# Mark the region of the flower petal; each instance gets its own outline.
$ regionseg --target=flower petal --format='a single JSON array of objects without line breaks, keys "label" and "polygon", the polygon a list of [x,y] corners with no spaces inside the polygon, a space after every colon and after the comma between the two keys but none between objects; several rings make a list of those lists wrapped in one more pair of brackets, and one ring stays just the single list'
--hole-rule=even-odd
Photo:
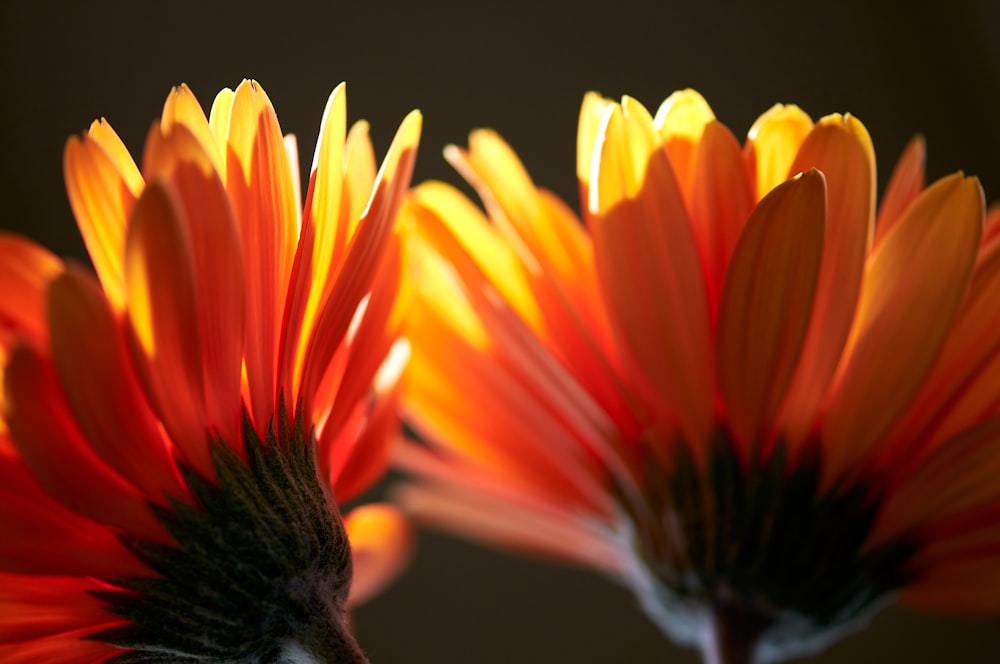
[{"label": "flower petal", "polygon": [[242,355],[245,335],[245,301],[243,260],[235,218],[225,190],[204,144],[183,125],[176,125],[166,136],[155,126],[150,133],[144,156],[144,169],[148,179],[168,182],[179,208],[177,219],[185,227],[182,233],[189,245],[197,319],[196,334],[200,344],[207,425],[228,441],[239,440],[240,423]]},{"label": "flower petal", "polygon": [[137,204],[129,230],[126,252],[126,280],[132,353],[142,384],[171,438],[184,455],[185,460],[207,476],[214,476],[209,452],[204,389],[202,375],[203,368],[190,241],[187,230],[191,224],[182,221],[183,207],[169,185],[161,181],[150,182]]},{"label": "flower petal", "polygon": [[822,261],[809,331],[779,424],[792,447],[800,444],[808,435],[839,360],[853,320],[861,285],[865,259],[871,240],[875,200],[875,162],[870,137],[862,124],[851,116],[830,115],[820,120],[802,143],[792,169],[803,172],[815,167],[825,174],[827,186],[827,209]]},{"label": "flower petal", "polygon": [[8,644],[43,638],[47,636],[87,628],[95,630],[126,622],[102,610],[101,601],[90,595],[92,591],[103,589],[104,585],[92,578],[53,576],[29,576],[0,573],[0,644]]},{"label": "flower petal", "polygon": [[592,230],[598,278],[612,318],[615,335],[624,357],[633,357],[632,371],[638,384],[648,383],[660,397],[655,407],[670,411],[660,415],[676,418],[684,435],[691,441],[706,440],[714,419],[710,320],[704,276],[685,206],[669,161],[648,115],[634,103],[608,107],[595,148],[595,177],[591,178],[588,224]]},{"label": "flower petal", "polygon": [[145,496],[106,465],[95,453],[77,426],[61,392],[58,376],[50,361],[28,346],[22,345],[13,350],[5,372],[5,415],[15,447],[34,476],[50,495],[68,509],[96,521],[161,541],[164,537],[163,529],[145,503]]},{"label": "flower petal", "polygon": [[982,191],[977,180],[958,174],[942,179],[923,192],[873,252],[868,261],[854,325],[824,421],[823,442],[828,462],[824,467],[824,480],[828,483],[864,458],[915,396],[932,365],[960,307],[970,279],[980,237],[984,213]]},{"label": "flower petal", "polygon": [[0,348],[10,347],[15,336],[29,339],[40,344],[47,339],[48,333],[45,315],[45,291],[48,284],[63,268],[63,262],[39,244],[10,232],[0,231],[0,283],[4,294],[0,301]]},{"label": "flower petal", "polygon": [[234,94],[229,122],[226,184],[240,230],[246,278],[246,335],[245,362],[250,394],[250,409],[257,428],[263,430],[273,415],[277,390],[277,363],[279,338],[290,276],[299,232],[299,220],[288,157],[273,106],[262,88],[254,82],[244,80]]},{"label": "flower petal", "polygon": [[746,169],[741,149],[733,134],[723,124],[712,121],[705,126],[692,158],[692,179],[689,200],[692,221],[706,267],[711,308],[716,311],[728,264],[744,226],[755,204],[754,185]]},{"label": "flower petal", "polygon": [[777,104],[759,117],[754,123],[749,131],[745,150],[748,166],[755,175],[756,191],[756,199],[761,199],[772,189],[795,173],[791,167],[800,146],[813,127],[812,119],[797,106]]},{"label": "flower petal", "polygon": [[67,143],[64,154],[64,175],[70,203],[92,261],[109,298],[116,307],[121,308],[124,300],[124,271],[123,262],[126,226],[139,192],[132,189],[128,179],[96,140],[89,137],[71,137]]},{"label": "flower petal", "polygon": [[799,178],[779,185],[761,201],[751,215],[735,249],[722,292],[719,319],[718,353],[720,389],[727,406],[728,420],[747,460],[752,445],[764,439],[792,378],[806,337],[820,268],[826,217],[826,188],[823,173],[813,170]]},{"label": "flower petal", "polygon": [[387,504],[369,504],[354,509],[344,517],[344,524],[352,550],[353,576],[348,602],[348,606],[357,606],[377,594],[405,568],[411,558],[414,535],[409,521],[399,509]]},{"label": "flower petal", "polygon": [[[112,529],[60,504],[41,486],[16,453],[0,455],[0,531],[5,535],[0,541],[0,570],[20,574],[78,575],[112,578],[148,573],[148,569],[128,551]],[[4,586],[0,582],[0,594]]]},{"label": "flower petal", "polygon": [[179,497],[184,494],[157,420],[145,398],[128,356],[124,332],[99,287],[82,268],[70,266],[62,276],[53,282],[48,295],[48,308],[52,339],[52,355],[70,408],[82,433],[92,448],[108,465],[141,489],[151,499],[165,504],[164,493]]},{"label": "flower petal", "polygon": [[696,172],[694,162],[696,153],[706,127],[715,120],[715,115],[705,99],[693,89],[685,89],[674,92],[660,105],[655,116],[654,125],[661,135],[678,183],[689,199]]},{"label": "flower petal", "polygon": [[223,173],[222,156],[219,149],[220,145],[213,134],[208,121],[202,108],[194,95],[186,84],[182,84],[173,88],[165,103],[160,123],[163,133],[169,135],[175,126],[183,126],[200,145],[204,154],[211,162],[212,170],[219,173]]},{"label": "flower petal", "polygon": [[369,292],[375,275],[389,242],[400,203],[410,183],[422,121],[420,114],[414,110],[403,121],[384,160],[378,175],[372,195],[356,234],[352,239],[343,266],[329,295],[321,309],[303,363],[304,368],[301,395],[306,407],[311,407],[311,401],[322,380],[329,362],[340,345],[363,297]]},{"label": "flower petal", "polygon": [[875,229],[875,243],[879,242],[901,217],[904,212],[924,188],[925,182],[926,146],[922,136],[917,136],[909,142],[896,165],[880,203]]}]

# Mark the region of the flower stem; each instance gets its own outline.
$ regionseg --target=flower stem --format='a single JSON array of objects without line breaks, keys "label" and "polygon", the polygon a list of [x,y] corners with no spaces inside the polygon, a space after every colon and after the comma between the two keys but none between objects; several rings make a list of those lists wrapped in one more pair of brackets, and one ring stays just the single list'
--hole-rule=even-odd
[{"label": "flower stem", "polygon": [[702,642],[701,652],[705,664],[759,664],[755,653],[758,640],[769,625],[769,620],[758,613],[729,603],[719,603],[714,606],[708,618]]}]

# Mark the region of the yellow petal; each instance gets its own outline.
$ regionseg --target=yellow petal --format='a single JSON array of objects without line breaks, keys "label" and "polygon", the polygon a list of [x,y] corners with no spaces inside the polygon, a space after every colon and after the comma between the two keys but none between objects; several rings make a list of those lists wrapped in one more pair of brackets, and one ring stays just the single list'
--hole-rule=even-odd
[{"label": "yellow petal", "polygon": [[728,420],[748,459],[751,446],[765,437],[795,370],[808,328],[819,271],[826,217],[826,192],[824,176],[818,171],[813,170],[798,179],[779,185],[760,202],[750,217],[736,247],[722,293],[719,318],[718,355],[721,392],[727,405]]},{"label": "yellow petal", "polygon": [[71,137],[67,143],[64,154],[64,174],[70,203],[94,266],[111,301],[119,308],[123,302],[123,256],[126,225],[135,203],[136,195],[132,190],[127,179],[97,141],[88,137],[81,138]]},{"label": "yellow petal", "polygon": [[227,170],[229,159],[229,153],[228,142],[233,103],[235,95],[234,91],[228,88],[224,88],[218,93],[213,102],[209,117],[209,125],[220,156],[219,173],[223,180],[227,182]]},{"label": "yellow petal", "polygon": [[795,105],[778,105],[774,106],[758,118],[749,130],[746,147],[748,163],[756,174],[756,196],[758,200],[794,173],[790,169],[801,144],[812,128],[813,123],[810,117]]},{"label": "yellow petal", "polygon": [[592,170],[592,160],[595,153],[594,147],[603,115],[607,107],[611,104],[610,100],[605,99],[595,92],[587,92],[584,97],[579,116],[577,139],[577,177],[580,188],[582,201],[586,201],[586,192],[589,187]]},{"label": "yellow petal", "polygon": [[855,464],[861,462],[908,405],[921,386],[960,307],[972,273],[984,215],[982,191],[977,180],[956,174],[931,185],[906,211],[904,216],[872,253],[865,268],[865,279],[854,324],[826,414],[822,436],[827,458],[824,479],[828,483]]},{"label": "yellow petal", "polygon": [[355,508],[344,517],[344,525],[347,532],[352,554],[353,576],[348,602],[349,606],[356,606],[366,601],[378,593],[406,567],[412,555],[414,535],[408,519],[399,509],[387,504],[371,504]]}]

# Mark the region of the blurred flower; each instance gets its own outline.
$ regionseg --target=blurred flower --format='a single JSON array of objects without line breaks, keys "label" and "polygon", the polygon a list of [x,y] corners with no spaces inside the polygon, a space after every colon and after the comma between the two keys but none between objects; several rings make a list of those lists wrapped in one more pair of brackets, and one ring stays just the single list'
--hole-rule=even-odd
[{"label": "blurred flower", "polygon": [[399,343],[399,245],[393,221],[411,174],[421,122],[416,111],[404,120],[378,174],[365,122],[346,130],[345,91],[340,85],[328,100],[303,210],[294,137],[282,137],[273,107],[258,84],[246,81],[218,94],[208,119],[187,87],[175,88],[147,138],[141,172],[111,127],[102,120],[66,145],[64,166],[69,198],[99,278],[17,236],[0,235],[0,345],[5,361],[0,453],[0,660],[5,662],[188,661],[365,661],[348,629],[346,607],[376,593],[405,563],[411,535],[405,518],[389,505],[363,505],[341,519],[338,509],[381,476],[398,435],[396,383],[407,349]]},{"label": "blurred flower", "polygon": [[406,206],[412,228],[405,252],[418,290],[406,331],[414,350],[404,381],[404,412],[425,442],[406,445],[402,464],[419,477],[400,491],[401,500],[427,521],[499,546],[593,566],[631,586],[650,618],[679,641],[700,647],[711,662],[777,661],[818,648],[860,623],[891,598],[933,609],[969,612],[1000,609],[1000,327],[1000,245],[994,213],[984,232],[983,197],[977,180],[954,174],[924,188],[924,142],[914,139],[896,168],[876,216],[874,153],[868,133],[854,116],[830,115],[815,123],[796,106],[775,106],[754,124],[743,147],[698,94],[687,89],[668,98],[654,117],[632,98],[618,104],[591,94],[584,99],[579,126],[577,170],[584,224],[553,194],[535,186],[511,149],[493,131],[474,131],[467,150],[449,146],[445,155],[484,199],[486,215],[445,183],[418,186]]}]

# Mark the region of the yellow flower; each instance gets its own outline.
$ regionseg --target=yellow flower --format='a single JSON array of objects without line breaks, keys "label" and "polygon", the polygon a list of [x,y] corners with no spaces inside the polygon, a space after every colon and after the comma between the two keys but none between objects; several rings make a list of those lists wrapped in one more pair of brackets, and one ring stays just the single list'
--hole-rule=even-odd
[{"label": "yellow flower", "polygon": [[445,155],[483,198],[486,215],[445,183],[418,186],[406,207],[412,228],[406,250],[418,296],[405,330],[415,349],[404,380],[404,411],[427,445],[408,445],[402,461],[419,478],[400,492],[405,504],[428,521],[501,546],[590,565],[631,586],[652,619],[675,638],[727,661],[775,661],[822,646],[895,596],[912,605],[962,612],[1000,609],[1000,373],[1000,331],[995,323],[1000,294],[999,214],[991,214],[985,233],[982,194],[977,180],[957,173],[924,187],[924,145],[917,138],[903,154],[876,214],[875,156],[869,135],[857,118],[832,114],[815,123],[796,106],[775,106],[758,119],[742,146],[697,93],[687,89],[668,98],[653,117],[636,101],[585,96],[580,118],[577,167],[584,223],[553,194],[535,186],[511,149],[491,130],[473,132],[468,150],[450,146]]},{"label": "yellow flower", "polygon": [[411,175],[422,120],[416,111],[404,120],[378,173],[365,122],[346,130],[346,94],[342,85],[329,97],[303,208],[294,138],[282,136],[271,102],[258,84],[246,80],[236,89],[219,92],[208,118],[185,85],[173,90],[146,143],[141,170],[103,119],[66,145],[64,167],[69,198],[99,278],[16,235],[0,235],[0,347],[5,364],[0,462],[0,660],[7,662],[153,661],[157,656],[266,661],[310,653],[322,660],[365,661],[347,627],[345,608],[376,593],[405,564],[411,536],[405,517],[387,504],[357,507],[341,520],[338,508],[380,477],[397,436],[398,377],[406,347],[399,339],[399,245],[393,221]]}]

